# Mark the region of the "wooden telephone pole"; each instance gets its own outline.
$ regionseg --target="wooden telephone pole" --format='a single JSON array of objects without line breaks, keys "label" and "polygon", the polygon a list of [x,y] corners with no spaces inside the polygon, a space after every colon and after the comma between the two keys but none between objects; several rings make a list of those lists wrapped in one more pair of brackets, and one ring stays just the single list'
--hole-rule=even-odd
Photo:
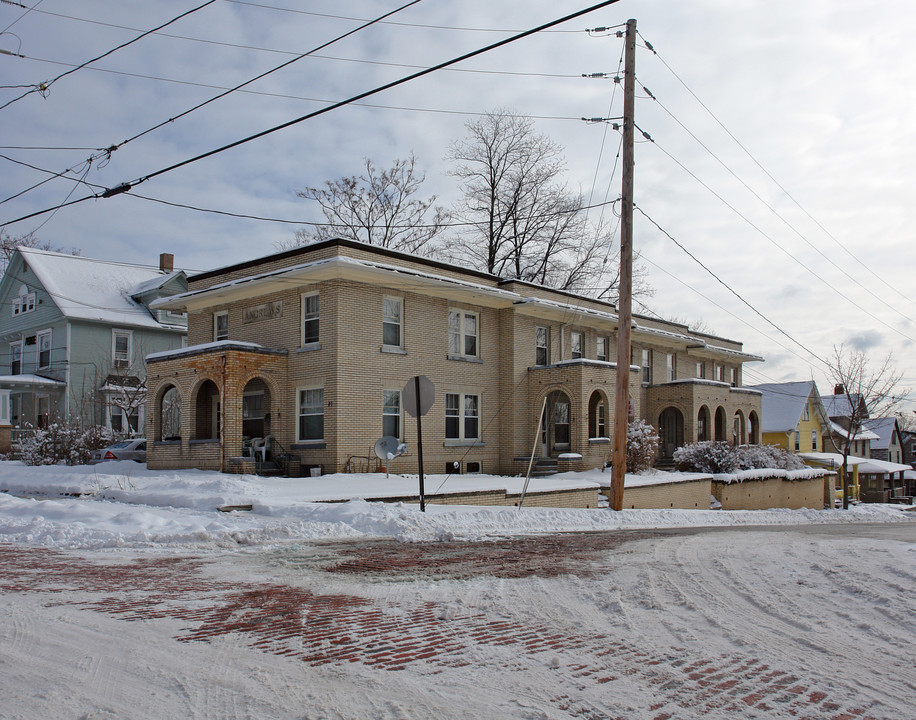
[{"label": "wooden telephone pole", "polygon": [[626,24],[624,86],[623,137],[619,290],[617,307],[618,323],[615,412],[614,417],[614,441],[610,505],[613,510],[622,510],[626,469],[626,445],[629,420],[629,381],[631,358],[632,292],[632,245],[633,223],[635,78],[636,19],[629,19]]}]

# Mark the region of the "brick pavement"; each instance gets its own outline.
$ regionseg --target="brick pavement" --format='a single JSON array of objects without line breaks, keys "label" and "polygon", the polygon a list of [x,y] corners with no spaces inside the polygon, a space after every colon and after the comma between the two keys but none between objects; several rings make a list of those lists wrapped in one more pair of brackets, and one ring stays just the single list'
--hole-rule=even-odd
[{"label": "brick pavement", "polygon": [[[474,648],[490,646],[513,650],[513,669],[523,673],[528,665],[549,663],[565,692],[549,701],[571,717],[606,720],[618,717],[583,699],[592,690],[625,677],[651,689],[657,701],[649,709],[655,720],[681,717],[687,708],[694,717],[716,711],[720,714],[741,714],[753,709],[759,718],[770,714],[807,720],[875,720],[866,705],[847,707],[832,701],[828,689],[815,687],[791,673],[769,666],[750,656],[699,657],[683,648],[661,648],[651,652],[628,646],[607,635],[584,635],[534,623],[521,627],[477,611],[455,617],[433,601],[412,606],[387,603],[384,607],[359,596],[321,593],[277,583],[239,583],[210,578],[200,571],[206,560],[192,557],[145,558],[123,563],[94,562],[53,550],[0,545],[0,593],[36,593],[47,606],[68,605],[130,621],[170,618],[186,623],[175,639],[184,642],[205,642],[231,633],[245,637],[252,648],[317,666],[356,663],[391,672],[422,668],[427,672],[469,666]],[[598,572],[600,552],[622,541],[623,533],[562,535],[476,543],[403,544],[390,541],[323,545],[314,562],[325,572],[391,577],[471,577],[486,574],[512,578]],[[61,595],[68,591],[82,591],[91,597],[75,600]]]}]

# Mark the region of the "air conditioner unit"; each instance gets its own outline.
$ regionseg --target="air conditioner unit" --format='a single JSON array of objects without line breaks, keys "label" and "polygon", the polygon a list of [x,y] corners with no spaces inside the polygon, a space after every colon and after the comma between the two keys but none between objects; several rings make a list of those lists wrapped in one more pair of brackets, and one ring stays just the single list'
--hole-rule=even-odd
[{"label": "air conditioner unit", "polygon": [[127,359],[119,358],[114,360],[114,368],[126,368],[130,365]]}]

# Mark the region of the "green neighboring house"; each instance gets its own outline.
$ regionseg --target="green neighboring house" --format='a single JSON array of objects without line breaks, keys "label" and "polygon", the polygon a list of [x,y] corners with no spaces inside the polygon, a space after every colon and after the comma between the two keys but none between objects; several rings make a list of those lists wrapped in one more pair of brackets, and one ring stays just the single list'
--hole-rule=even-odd
[{"label": "green neighboring house", "polygon": [[158,268],[17,247],[0,281],[0,427],[42,427],[58,418],[73,418],[85,424],[103,424],[122,434],[143,434],[146,382],[145,358],[147,354],[180,348],[186,343],[187,319],[184,314],[148,308],[152,300],[187,291],[185,271],[173,269],[173,255],[161,254]]}]

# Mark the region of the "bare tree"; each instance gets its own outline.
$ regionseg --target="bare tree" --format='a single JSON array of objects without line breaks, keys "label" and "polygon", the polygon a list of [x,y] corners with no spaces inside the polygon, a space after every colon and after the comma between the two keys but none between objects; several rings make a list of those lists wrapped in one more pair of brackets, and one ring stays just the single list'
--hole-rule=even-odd
[{"label": "bare tree", "polygon": [[[0,273],[4,272],[10,261],[16,248],[22,246],[42,250],[57,252],[67,252],[63,248],[55,247],[48,241],[44,240],[39,240],[32,232],[17,236],[10,235],[7,231],[0,229]],[[69,252],[74,255],[80,255],[79,249],[72,248]]]},{"label": "bare tree", "polygon": [[444,228],[449,216],[445,209],[433,205],[438,197],[433,195],[424,200],[416,197],[426,176],[417,170],[415,157],[412,153],[407,159],[396,159],[390,168],[381,170],[368,158],[364,159],[364,172],[358,176],[342,177],[332,181],[326,181],[323,187],[309,187],[296,193],[300,197],[318,202],[328,223],[297,231],[294,240],[277,243],[278,249],[288,249],[332,238],[346,238],[388,248],[419,254]]},{"label": "bare tree", "polygon": [[563,149],[548,137],[537,132],[531,120],[501,109],[467,124],[467,137],[452,144],[446,159],[455,164],[450,173],[460,180],[463,193],[459,214],[471,226],[452,246],[452,254],[492,274],[535,282],[561,289],[588,291],[596,295],[616,287],[617,257],[609,251],[613,243],[607,225],[596,226],[588,221],[582,196],[569,190],[562,178],[565,168]]},{"label": "bare tree", "polygon": [[864,421],[873,416],[880,417],[892,415],[908,392],[897,389],[903,374],[897,373],[891,352],[873,365],[865,350],[842,344],[833,348],[833,355],[828,361],[828,373],[835,386],[837,420],[847,430],[838,450],[844,455],[842,468],[844,494],[843,507],[848,508],[849,486],[847,464],[855,436],[862,431]]}]

